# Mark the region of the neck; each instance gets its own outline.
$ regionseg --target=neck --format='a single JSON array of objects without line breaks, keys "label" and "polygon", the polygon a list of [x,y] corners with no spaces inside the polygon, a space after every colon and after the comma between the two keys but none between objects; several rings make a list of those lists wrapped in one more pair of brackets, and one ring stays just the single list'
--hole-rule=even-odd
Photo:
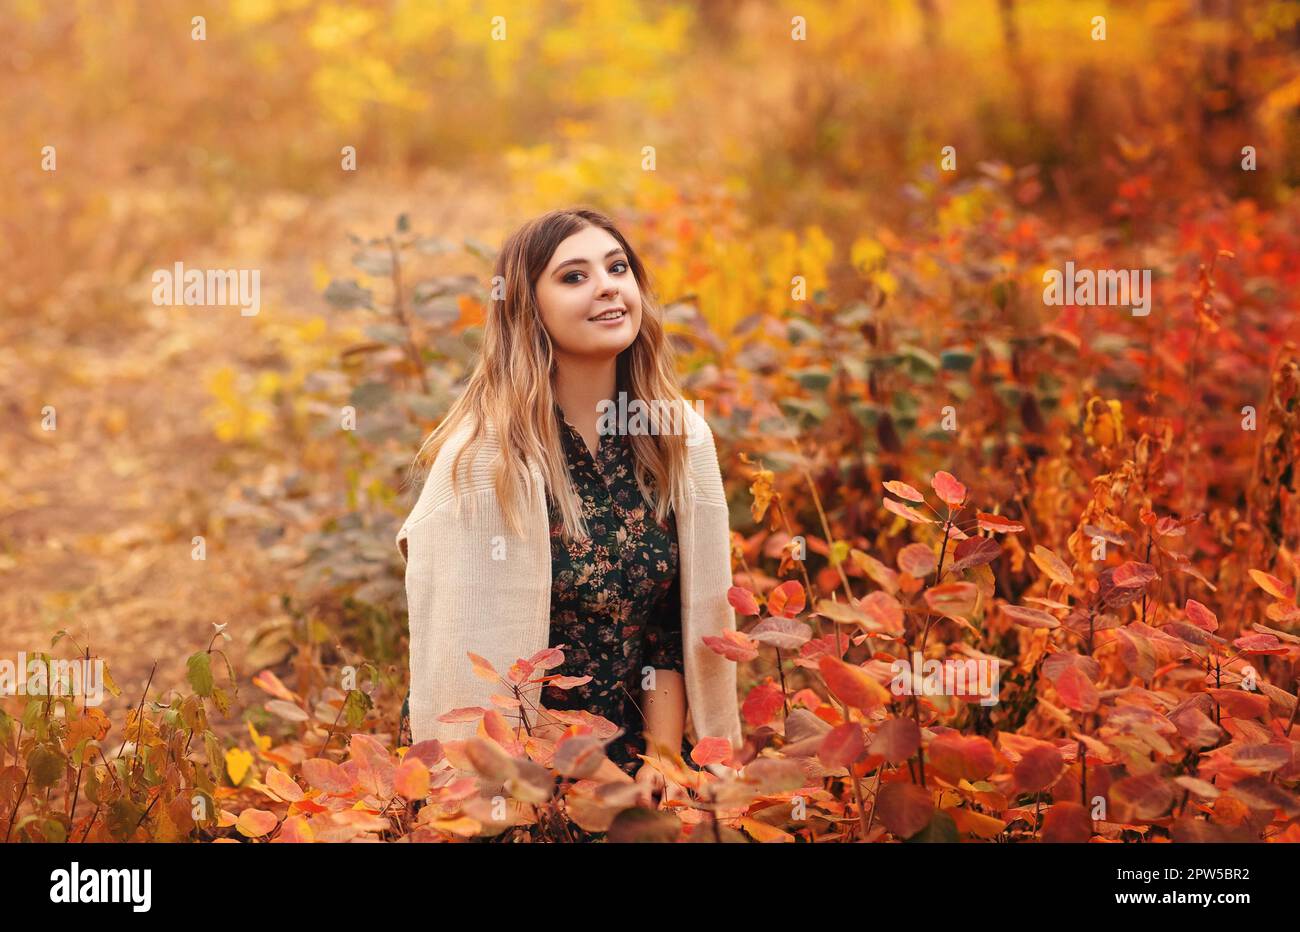
[{"label": "neck", "polygon": [[558,360],[554,390],[557,402],[565,414],[566,419],[583,433],[590,431],[593,435],[600,416],[598,405],[600,401],[614,400],[617,380],[617,365],[616,356],[605,359],[580,359],[567,358]]}]

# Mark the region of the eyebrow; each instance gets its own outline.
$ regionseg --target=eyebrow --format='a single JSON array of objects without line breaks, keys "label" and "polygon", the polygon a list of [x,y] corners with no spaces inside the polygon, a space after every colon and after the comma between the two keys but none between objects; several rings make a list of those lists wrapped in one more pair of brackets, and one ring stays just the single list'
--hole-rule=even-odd
[{"label": "eyebrow", "polygon": [[[578,257],[568,259],[557,265],[553,273],[558,271],[569,265],[576,264],[586,264],[588,260]],[[606,253],[603,258],[607,259],[617,254],[622,254],[626,255],[625,251],[620,247],[615,247]]]}]

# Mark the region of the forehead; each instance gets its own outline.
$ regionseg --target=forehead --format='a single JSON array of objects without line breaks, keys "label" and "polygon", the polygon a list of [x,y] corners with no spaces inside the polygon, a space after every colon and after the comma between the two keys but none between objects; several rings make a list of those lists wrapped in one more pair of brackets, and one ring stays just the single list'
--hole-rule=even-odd
[{"label": "forehead", "polygon": [[601,262],[606,253],[615,248],[621,248],[621,243],[601,227],[588,226],[564,239],[556,248],[547,266],[547,271],[571,259],[586,259],[593,263]]}]

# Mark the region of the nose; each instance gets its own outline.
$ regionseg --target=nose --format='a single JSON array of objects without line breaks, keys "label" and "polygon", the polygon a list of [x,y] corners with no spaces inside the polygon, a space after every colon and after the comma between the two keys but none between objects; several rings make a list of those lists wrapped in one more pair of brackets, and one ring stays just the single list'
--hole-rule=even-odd
[{"label": "nose", "polygon": [[611,297],[617,295],[619,291],[618,282],[608,272],[604,272],[601,286],[599,294],[603,297]]}]

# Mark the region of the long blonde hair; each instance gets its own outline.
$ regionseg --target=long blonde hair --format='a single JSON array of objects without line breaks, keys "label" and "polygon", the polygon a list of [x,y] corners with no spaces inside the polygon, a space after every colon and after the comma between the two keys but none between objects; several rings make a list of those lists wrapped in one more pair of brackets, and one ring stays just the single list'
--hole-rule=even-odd
[{"label": "long blonde hair", "polygon": [[[453,491],[458,480],[460,459],[482,442],[485,423],[494,424],[502,451],[493,482],[505,523],[517,536],[523,533],[522,512],[530,492],[529,461],[536,463],[563,519],[565,540],[589,537],[579,498],[571,482],[555,410],[554,382],[556,366],[552,341],[542,323],[534,286],[562,241],[590,225],[600,227],[616,239],[625,251],[641,295],[642,321],[634,342],[617,356],[617,390],[644,402],[656,424],[660,401],[685,408],[675,369],[674,354],[644,267],[634,250],[608,217],[594,210],[579,208],[552,211],[525,223],[506,239],[495,264],[495,282],[504,282],[504,298],[493,298],[489,303],[480,358],[464,390],[416,454],[412,472],[431,469],[442,447],[464,422],[471,422],[471,433],[451,464]],[[687,500],[687,442],[682,431],[660,429],[652,433],[631,433],[636,482],[660,522]]]}]

